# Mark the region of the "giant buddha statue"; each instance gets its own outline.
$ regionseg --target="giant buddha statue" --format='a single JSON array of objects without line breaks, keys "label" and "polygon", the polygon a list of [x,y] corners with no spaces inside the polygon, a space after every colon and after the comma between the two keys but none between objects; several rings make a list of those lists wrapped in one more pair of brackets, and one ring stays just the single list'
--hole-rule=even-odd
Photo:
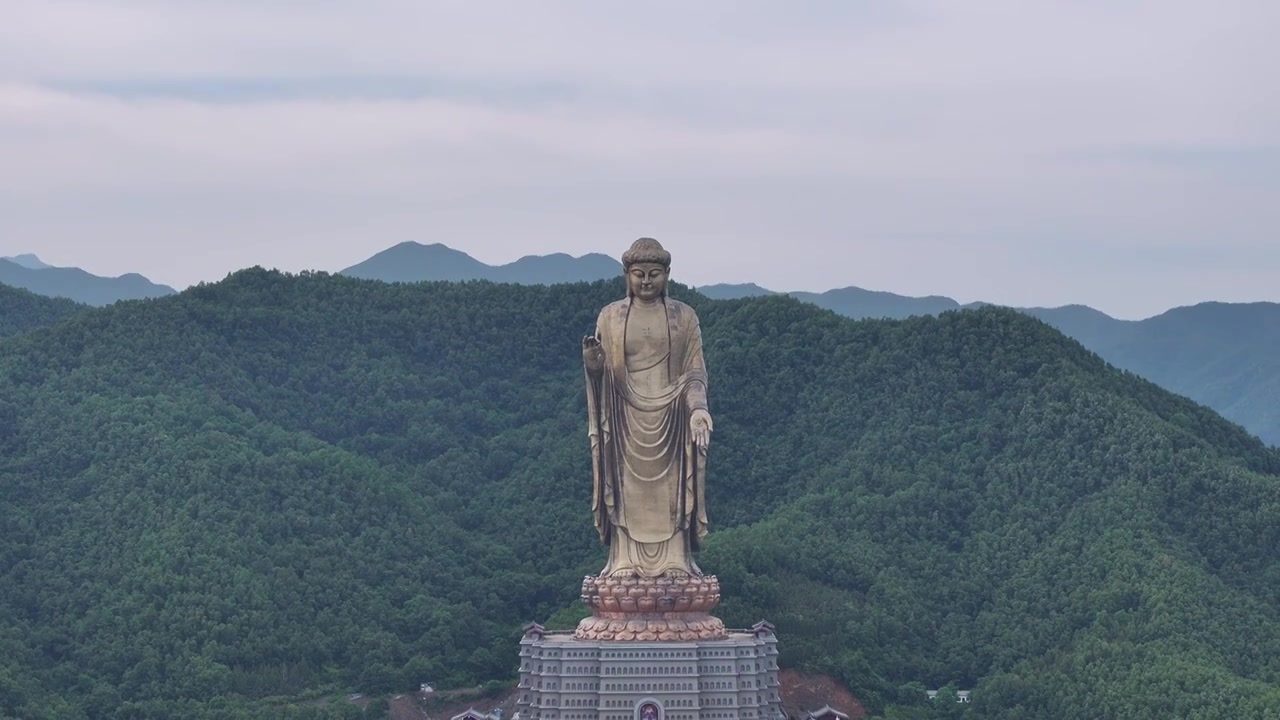
[{"label": "giant buddha statue", "polygon": [[704,576],[692,557],[708,531],[705,504],[706,458],[713,426],[707,403],[707,379],[698,317],[691,307],[666,295],[672,256],[656,240],[642,237],[622,257],[628,297],[606,306],[599,314],[595,333],[582,339],[593,475],[592,506],[595,526],[609,553],[604,570],[584,581],[583,598],[595,615],[579,626],[579,635],[599,639],[641,639],[669,635],[661,639],[710,638],[724,634],[723,623],[705,614],[720,601],[715,576]]}]

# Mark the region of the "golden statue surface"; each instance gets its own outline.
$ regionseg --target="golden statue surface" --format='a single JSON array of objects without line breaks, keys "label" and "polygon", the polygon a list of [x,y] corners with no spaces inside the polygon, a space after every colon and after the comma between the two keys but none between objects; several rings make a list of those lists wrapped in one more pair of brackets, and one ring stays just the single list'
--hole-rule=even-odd
[{"label": "golden statue surface", "polygon": [[671,256],[655,239],[641,238],[622,257],[628,295],[600,311],[595,333],[582,339],[592,463],[592,511],[598,535],[609,550],[607,563],[598,576],[584,579],[583,599],[594,613],[579,626],[578,636],[589,639],[690,640],[724,636],[724,624],[706,613],[720,601],[717,578],[703,575],[692,557],[708,531],[705,504],[706,458],[713,425],[707,402],[707,377],[698,318],[691,306],[667,296]]}]

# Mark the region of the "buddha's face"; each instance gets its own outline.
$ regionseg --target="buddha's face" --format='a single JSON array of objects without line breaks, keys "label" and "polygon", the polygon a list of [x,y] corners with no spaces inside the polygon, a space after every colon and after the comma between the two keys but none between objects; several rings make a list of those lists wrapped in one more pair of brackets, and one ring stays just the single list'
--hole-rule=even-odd
[{"label": "buddha's face", "polygon": [[668,268],[659,263],[642,262],[632,264],[627,271],[627,279],[629,291],[632,296],[647,301],[651,301],[660,298],[665,294],[668,276]]}]

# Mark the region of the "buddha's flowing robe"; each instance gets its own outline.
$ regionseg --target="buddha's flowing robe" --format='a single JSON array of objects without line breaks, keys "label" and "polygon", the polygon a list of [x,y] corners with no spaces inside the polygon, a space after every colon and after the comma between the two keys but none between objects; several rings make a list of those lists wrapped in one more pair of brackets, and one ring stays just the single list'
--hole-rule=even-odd
[{"label": "buddha's flowing robe", "polygon": [[664,298],[668,342],[663,353],[645,351],[653,357],[638,357],[634,347],[629,369],[627,331],[633,300],[624,300],[607,305],[599,315],[596,333],[604,352],[605,366],[600,374],[587,373],[589,431],[593,462],[593,517],[602,542],[609,546],[609,561],[601,576],[618,573],[654,577],[670,571],[701,574],[691,556],[707,533],[705,506],[705,450],[694,446],[689,415],[696,409],[707,409],[707,382],[699,323],[695,313],[687,304]]}]

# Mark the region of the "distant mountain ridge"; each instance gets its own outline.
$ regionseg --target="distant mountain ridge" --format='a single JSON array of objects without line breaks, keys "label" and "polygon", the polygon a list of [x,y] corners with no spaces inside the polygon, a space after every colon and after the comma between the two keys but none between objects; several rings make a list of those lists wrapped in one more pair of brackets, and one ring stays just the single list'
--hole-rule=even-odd
[{"label": "distant mountain ridge", "polygon": [[1152,318],[1136,322],[1113,320],[1107,324],[1079,316],[1064,318],[1060,313],[1041,318],[1083,343],[1117,367],[1129,370],[1171,390],[1217,410],[1222,416],[1241,424],[1272,445],[1280,445],[1280,304],[1267,302],[1236,304],[1209,302],[1173,309]]},{"label": "distant mountain ridge", "polygon": [[818,293],[803,291],[780,292],[767,289],[753,283],[741,284],[715,284],[696,287],[698,291],[709,297],[719,299],[735,299],[743,297],[755,297],[774,294],[784,294],[819,306],[856,319],[903,319],[919,315],[931,315],[953,310],[981,307],[990,303],[974,303],[963,305],[951,298],[943,296],[910,297],[884,291],[875,291],[851,286]]},{"label": "distant mountain ridge", "polygon": [[140,274],[130,273],[117,277],[101,277],[75,267],[55,267],[48,265],[32,254],[24,254],[0,260],[0,283],[49,297],[66,298],[81,303],[97,306],[109,305],[117,301],[160,297],[176,293],[175,288],[154,283]]},{"label": "distant mountain ridge", "polygon": [[511,263],[495,266],[484,263],[465,253],[438,243],[426,245],[410,241],[401,243],[379,253],[362,262],[342,270],[339,274],[353,277],[396,282],[489,280],[496,282],[531,284],[549,284],[590,281],[617,276],[622,272],[620,262],[599,252],[576,257],[561,253],[539,256],[525,256]]},{"label": "distant mountain ridge", "polygon": [[27,253],[15,256],[0,258],[0,260],[6,260],[30,269],[44,269],[53,267],[53,266],[43,262],[39,257],[33,254]]}]

